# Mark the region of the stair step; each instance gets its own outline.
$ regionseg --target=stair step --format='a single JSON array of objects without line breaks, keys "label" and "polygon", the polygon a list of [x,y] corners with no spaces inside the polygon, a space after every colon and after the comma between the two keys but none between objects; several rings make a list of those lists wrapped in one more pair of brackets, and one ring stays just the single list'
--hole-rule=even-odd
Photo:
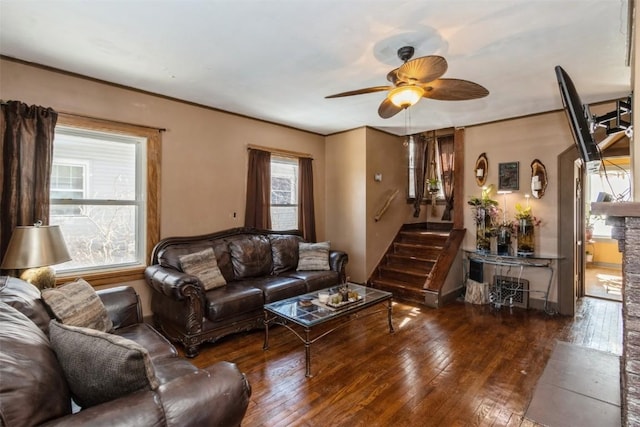
[{"label": "stair step", "polygon": [[393,242],[393,245],[395,254],[405,255],[418,257],[427,260],[437,260],[438,256],[443,250],[443,245],[423,245],[412,243]]},{"label": "stair step", "polygon": [[405,282],[419,287],[423,286],[428,276],[428,272],[414,269],[409,269],[405,267],[395,267],[391,265],[383,265],[378,268],[379,275],[381,278],[390,279],[396,281]]},{"label": "stair step", "polygon": [[396,241],[404,243],[411,243],[427,245],[434,245],[441,246],[445,244],[448,238],[449,234],[448,232],[415,231],[399,231],[398,237]]},{"label": "stair step", "polygon": [[392,293],[394,298],[395,299],[424,304],[426,295],[432,293],[428,291],[406,282],[397,281],[378,278],[371,281],[371,286],[375,288],[384,290]]},{"label": "stair step", "polygon": [[430,222],[428,223],[418,223],[406,224],[402,226],[402,231],[410,230],[427,231],[451,231],[453,228],[453,223],[447,222]]},{"label": "stair step", "polygon": [[408,267],[418,270],[423,271],[427,273],[431,271],[435,263],[434,259],[426,259],[410,255],[392,254],[387,254],[386,259],[386,264],[395,266]]}]

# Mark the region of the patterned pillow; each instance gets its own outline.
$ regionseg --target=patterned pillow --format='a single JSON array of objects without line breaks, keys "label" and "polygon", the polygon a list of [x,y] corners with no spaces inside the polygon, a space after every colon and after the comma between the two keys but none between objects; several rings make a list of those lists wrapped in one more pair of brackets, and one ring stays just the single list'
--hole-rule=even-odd
[{"label": "patterned pillow", "polygon": [[213,249],[209,247],[201,251],[181,256],[179,258],[183,272],[196,276],[200,280],[203,285],[205,290],[209,290],[226,285],[226,281],[219,268],[217,262]]},{"label": "patterned pillow", "polygon": [[85,408],[109,401],[144,388],[151,390],[157,389],[160,383],[155,374],[148,351],[134,341],[115,335],[90,329],[65,325],[52,320],[50,324],[50,340],[63,371],[74,399],[81,407]]},{"label": "patterned pillow", "polygon": [[105,307],[101,300],[91,285],[81,278],[56,288],[48,288],[41,291],[42,297],[45,303],[51,310],[57,320],[64,324],[69,325],[90,328],[104,332],[112,331],[113,327],[112,321],[109,317]]},{"label": "patterned pillow", "polygon": [[330,242],[309,243],[301,242],[299,244],[299,258],[297,268],[298,271],[316,270],[330,270],[329,259]]}]

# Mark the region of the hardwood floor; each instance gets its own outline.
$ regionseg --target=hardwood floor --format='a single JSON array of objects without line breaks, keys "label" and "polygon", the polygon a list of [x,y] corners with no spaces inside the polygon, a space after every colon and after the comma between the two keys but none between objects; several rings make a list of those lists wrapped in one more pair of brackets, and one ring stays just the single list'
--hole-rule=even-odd
[{"label": "hardwood floor", "polygon": [[206,347],[192,362],[201,367],[220,360],[234,361],[249,378],[253,392],[243,426],[536,426],[523,417],[537,381],[557,340],[572,342],[610,352],[620,352],[620,303],[589,298],[581,302],[575,319],[519,309],[492,310],[489,306],[477,306],[456,302],[436,310],[399,303],[394,304],[394,334],[389,334],[384,312],[357,320],[323,338],[312,346],[312,378],[305,378],[304,345],[284,327],[270,328],[270,349],[263,352],[263,331],[233,335]]},{"label": "hardwood floor", "polygon": [[616,269],[593,266],[588,266],[585,270],[585,292],[587,296],[602,298],[617,301],[622,301],[621,288],[622,274],[621,267]]}]

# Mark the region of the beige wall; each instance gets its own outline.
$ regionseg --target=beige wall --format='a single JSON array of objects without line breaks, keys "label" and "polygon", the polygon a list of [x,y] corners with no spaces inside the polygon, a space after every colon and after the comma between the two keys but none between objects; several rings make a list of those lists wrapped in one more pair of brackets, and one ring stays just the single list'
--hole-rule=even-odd
[{"label": "beige wall", "polygon": [[326,201],[327,219],[326,223],[327,235],[331,242],[331,246],[346,251],[349,256],[349,262],[347,266],[347,274],[353,282],[362,283],[366,281],[366,182],[366,128],[360,128],[354,130],[333,135],[326,138],[326,161],[329,166],[326,171]]},{"label": "beige wall", "polygon": [[[314,161],[314,188],[318,239],[325,239],[325,144],[322,136],[228,114],[172,100],[15,62],[0,59],[0,92],[3,100],[18,100],[26,103],[52,107],[56,111],[168,129],[162,134],[162,175],[160,199],[161,225],[161,237],[206,233],[243,225],[247,166],[247,144],[254,144],[312,154]],[[145,283],[139,281],[133,283],[143,299],[145,314],[149,314],[148,295]],[[364,235],[364,230],[358,230],[358,235]]]},{"label": "beige wall", "polygon": [[[430,207],[425,206],[419,219],[413,218],[411,208],[406,202],[406,152],[401,139],[372,129],[362,128],[325,137],[192,105],[2,59],[0,63],[0,92],[3,100],[13,99],[54,108],[58,111],[168,129],[162,136],[161,237],[204,233],[243,225],[247,156],[247,143],[309,153],[313,156],[318,240],[331,240],[332,247],[346,251],[350,258],[346,273],[356,282],[365,282],[402,223],[438,220],[429,215]],[[479,154],[486,151],[489,161],[488,183],[497,186],[498,163],[520,161],[520,190],[508,196],[508,209],[511,216],[516,201],[524,201],[524,194],[529,193],[530,163],[536,157],[546,165],[549,182],[544,199],[530,201],[535,215],[543,219],[543,224],[536,232],[537,249],[544,254],[555,254],[557,250],[558,155],[574,143],[563,111],[465,128],[465,171],[471,171]],[[373,222],[373,216],[393,188],[400,188],[400,192],[381,221]],[[465,226],[468,231],[464,247],[474,247],[474,226],[470,209],[465,209]],[[481,193],[471,173],[465,173],[465,200]],[[148,315],[148,294],[145,283],[137,281],[134,285],[142,297]],[[546,287],[545,277],[533,277],[533,286],[538,289]],[[384,174],[380,184],[373,181],[375,171]],[[634,165],[636,171],[639,156],[636,143]],[[551,300],[555,301],[555,281]]]},{"label": "beige wall", "polygon": [[[543,114],[465,128],[465,200],[473,196],[480,196],[481,188],[477,186],[472,172],[477,158],[482,152],[486,152],[489,165],[486,185],[492,184],[498,190],[498,173],[499,163],[510,162],[519,162],[519,190],[507,195],[507,219],[513,219],[515,202],[526,204],[525,194],[531,194],[531,162],[537,158],[545,165],[548,177],[548,186],[542,199],[529,199],[533,214],[542,220],[542,225],[535,230],[536,252],[548,255],[557,255],[558,219],[557,215],[558,193],[558,185],[557,156],[573,144],[573,138],[564,111]],[[542,291],[546,289],[549,275],[547,271],[540,271],[531,268],[523,277],[529,280],[531,288]],[[465,209],[464,221],[467,232],[464,243],[464,248],[475,248],[475,225],[472,218],[471,209]],[[556,292],[557,283],[554,276],[550,301],[557,301]],[[504,207],[504,198],[494,193],[493,197]],[[543,294],[533,293],[530,298],[541,299]],[[520,273],[512,270],[509,275],[516,275]]]},{"label": "beige wall", "polygon": [[[400,228],[412,211],[406,201],[408,172],[407,165],[407,149],[402,142],[402,138],[371,129],[367,129],[366,148],[366,178],[366,258],[365,267],[367,279],[369,278]],[[385,204],[387,200],[398,189],[397,194],[378,222],[373,218]],[[382,182],[376,182],[373,178],[376,173],[382,173]]]}]

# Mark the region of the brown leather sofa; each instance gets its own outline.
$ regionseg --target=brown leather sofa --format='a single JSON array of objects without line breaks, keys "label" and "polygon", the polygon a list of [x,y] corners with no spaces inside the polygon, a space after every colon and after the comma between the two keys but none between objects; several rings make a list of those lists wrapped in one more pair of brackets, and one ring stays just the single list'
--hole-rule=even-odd
[{"label": "brown leather sofa", "polygon": [[[151,305],[155,323],[169,338],[182,344],[188,357],[197,356],[201,343],[213,342],[229,334],[263,327],[263,304],[333,286],[345,280],[345,266],[349,260],[346,253],[334,250],[329,251],[329,270],[297,271],[299,243],[304,241],[297,231],[272,231],[241,227],[205,235],[165,238],[158,243],[152,252],[151,265],[146,268],[145,277],[152,291]],[[183,272],[179,257],[204,249],[212,247],[219,268],[227,283],[225,286],[205,291],[202,283],[197,277]]]},{"label": "brown leather sofa", "polygon": [[131,287],[119,287],[98,292],[114,325],[114,334],[136,342],[147,349],[159,386],[154,390],[144,389],[83,409],[72,403],[69,383],[65,378],[63,370],[48,338],[50,317],[37,288],[19,279],[0,276],[0,425],[15,427],[40,425],[59,426],[239,426],[248,406],[251,389],[245,377],[234,364],[226,362],[216,363],[204,369],[198,369],[185,359],[179,357],[174,347],[152,327],[141,322],[141,310],[137,294]]}]

